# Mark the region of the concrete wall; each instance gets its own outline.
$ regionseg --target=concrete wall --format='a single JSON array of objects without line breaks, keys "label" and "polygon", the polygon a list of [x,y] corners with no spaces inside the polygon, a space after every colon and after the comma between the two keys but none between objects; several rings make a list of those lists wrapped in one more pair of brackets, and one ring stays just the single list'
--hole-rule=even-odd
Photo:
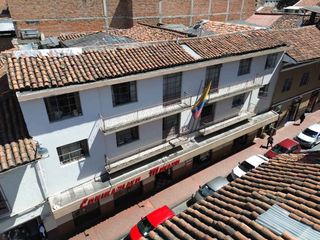
[{"label": "concrete wall", "polygon": [[26,219],[31,219],[41,215],[43,204],[46,198],[45,193],[41,186],[40,181],[41,181],[36,169],[36,163],[26,165],[22,166],[10,171],[5,172],[0,175],[0,186],[10,208],[10,213],[6,216],[4,214],[0,220],[0,233],[5,231],[26,221]]},{"label": "concrete wall", "polygon": [[[163,22],[164,23],[181,23],[190,25],[201,19],[206,19],[223,21],[245,19],[253,14],[255,7],[255,0],[150,0],[146,1],[140,0],[101,0],[97,1],[91,0],[62,0],[58,2],[52,0],[46,1],[16,0],[7,0],[12,17],[16,21],[17,29],[30,28],[38,29],[47,34],[58,34],[59,32],[103,30],[106,27],[128,28],[138,21],[153,23]],[[37,20],[32,22],[29,20]]]}]

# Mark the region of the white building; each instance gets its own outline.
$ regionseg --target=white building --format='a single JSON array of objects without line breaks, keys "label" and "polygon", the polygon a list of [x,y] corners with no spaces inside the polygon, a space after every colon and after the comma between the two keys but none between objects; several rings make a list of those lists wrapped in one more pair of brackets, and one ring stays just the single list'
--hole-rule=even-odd
[{"label": "white building", "polygon": [[[16,52],[7,58],[8,78],[10,86],[16,93],[29,134],[49,152],[38,161],[29,163],[21,167],[0,173],[2,194],[9,209],[6,216],[0,219],[0,232],[4,232],[22,223],[34,218],[43,223],[50,238],[54,239],[86,226],[88,219],[106,216],[127,198],[135,194],[148,192],[159,186],[161,176],[170,181],[184,176],[204,161],[216,161],[224,157],[223,153],[233,151],[251,142],[264,128],[277,120],[278,115],[269,109],[276,78],[285,49],[284,44],[274,39],[267,31],[250,32],[171,42],[133,45],[112,49],[81,49],[37,50],[26,52]],[[209,81],[213,84],[208,101],[199,119],[192,118],[191,108]],[[25,218],[13,223],[11,215],[14,208]]]}]

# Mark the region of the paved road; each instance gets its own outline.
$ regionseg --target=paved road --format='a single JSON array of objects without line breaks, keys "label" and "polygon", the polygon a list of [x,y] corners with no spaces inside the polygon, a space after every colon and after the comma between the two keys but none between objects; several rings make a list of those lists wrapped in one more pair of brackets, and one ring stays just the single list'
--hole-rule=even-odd
[{"label": "paved road", "polygon": [[[189,177],[141,202],[125,210],[78,235],[73,238],[75,240],[109,240],[118,239],[126,233],[128,233],[131,227],[137,223],[143,216],[145,216],[152,211],[164,205],[167,205],[172,208],[177,206],[177,210],[184,207],[179,205],[187,199],[197,190],[199,185],[202,185],[217,176],[226,176],[239,161],[242,161],[252,155],[257,154],[264,154],[267,150],[259,147],[262,145],[266,145],[267,139],[260,139],[256,138],[253,145],[197,173]],[[274,143],[277,143],[286,138],[292,138],[298,134],[303,129],[314,123],[318,122],[320,118],[320,110],[313,113],[308,114],[304,122],[299,127],[290,122],[283,128],[277,131],[276,135],[274,137]]]}]

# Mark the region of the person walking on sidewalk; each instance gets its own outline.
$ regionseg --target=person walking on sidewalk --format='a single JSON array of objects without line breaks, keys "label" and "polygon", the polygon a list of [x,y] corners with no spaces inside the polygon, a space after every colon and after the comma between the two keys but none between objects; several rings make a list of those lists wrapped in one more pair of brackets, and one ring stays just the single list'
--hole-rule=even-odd
[{"label": "person walking on sidewalk", "polygon": [[273,139],[272,135],[269,135],[268,139],[267,140],[267,145],[266,146],[268,150],[269,144],[272,148],[273,144]]},{"label": "person walking on sidewalk", "polygon": [[300,119],[300,124],[302,124],[302,123],[305,119],[305,113],[303,112],[299,119]]}]

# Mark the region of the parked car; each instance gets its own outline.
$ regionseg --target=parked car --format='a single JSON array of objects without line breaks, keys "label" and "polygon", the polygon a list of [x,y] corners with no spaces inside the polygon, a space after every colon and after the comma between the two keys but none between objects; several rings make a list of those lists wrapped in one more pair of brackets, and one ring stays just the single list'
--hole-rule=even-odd
[{"label": "parked car", "polygon": [[269,159],[264,156],[260,155],[254,155],[252,156],[240,163],[234,168],[227,178],[229,180],[235,180],[235,179],[244,175],[249,171],[257,167],[261,164],[267,162]]},{"label": "parked car", "polygon": [[281,154],[299,153],[301,151],[301,147],[299,143],[291,139],[288,139],[288,138],[280,142],[273,147],[268,151],[265,154],[265,156],[269,158],[273,158],[278,155]]},{"label": "parked car", "polygon": [[159,208],[154,211],[150,213],[145,217],[140,220],[131,230],[129,234],[125,239],[136,240],[140,239],[142,237],[146,237],[150,231],[154,229],[159,225],[167,220],[171,219],[175,216],[174,212],[167,206],[162,206],[164,207]]},{"label": "parked car", "polygon": [[229,181],[225,178],[221,176],[219,176],[199,187],[199,188],[193,197],[193,201],[196,202],[201,200],[212,194],[217,191],[221,188],[229,183]]},{"label": "parked car", "polygon": [[320,143],[320,124],[314,124],[305,129],[299,134],[296,136],[295,140],[297,140],[300,144],[302,146],[309,148],[311,148]]}]

